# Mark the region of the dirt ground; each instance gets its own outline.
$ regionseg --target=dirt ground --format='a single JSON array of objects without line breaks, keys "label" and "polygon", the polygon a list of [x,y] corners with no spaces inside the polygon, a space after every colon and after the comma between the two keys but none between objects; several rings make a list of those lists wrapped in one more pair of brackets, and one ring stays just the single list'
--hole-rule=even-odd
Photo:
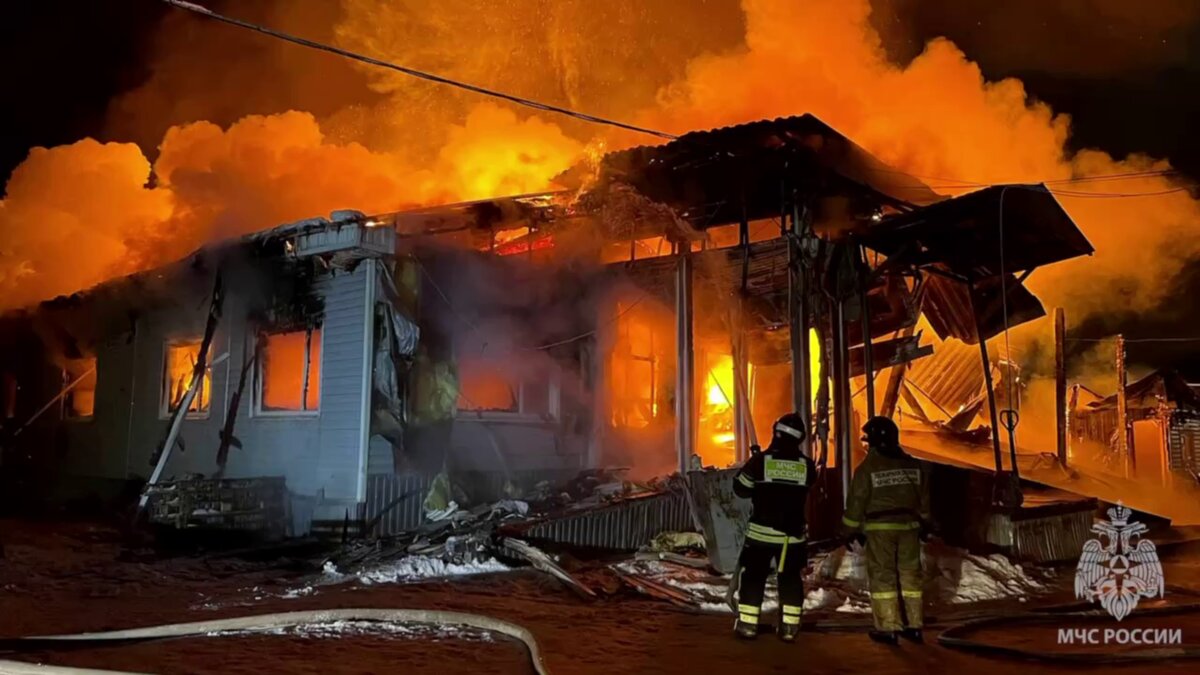
[{"label": "dirt ground", "polygon": [[[112,530],[96,525],[0,521],[4,557],[0,559],[0,637],[104,630],[293,610],[355,607],[447,609],[487,614],[523,625],[536,635],[553,674],[735,672],[740,675],[805,670],[826,673],[970,672],[974,675],[1009,673],[1019,667],[1026,674],[1084,669],[984,657],[932,645],[891,648],[870,643],[859,628],[807,629],[796,644],[786,645],[765,634],[750,644],[732,638],[730,616],[691,614],[663,602],[624,593],[586,604],[537,571],[523,571],[409,585],[335,585],[295,598],[280,597],[300,585],[300,567],[223,558],[128,559]],[[72,666],[160,673],[532,673],[523,645],[500,636],[490,640],[373,635],[319,638],[291,635],[254,635],[171,640],[47,653],[3,654],[7,658]],[[1200,546],[1187,546],[1163,555],[1169,584],[1200,586]],[[993,642],[1041,647],[1053,642],[1054,627],[989,630],[979,636]],[[1145,624],[1181,628],[1186,643],[1200,646],[1200,618],[1189,615]],[[1196,663],[1180,660],[1156,662],[1150,672],[1195,672]],[[1113,667],[1130,673],[1148,671],[1145,665]],[[1136,617],[1120,624],[1128,629],[1141,625]],[[847,615],[825,615],[845,626]],[[926,637],[931,644],[937,635],[936,627]]]}]

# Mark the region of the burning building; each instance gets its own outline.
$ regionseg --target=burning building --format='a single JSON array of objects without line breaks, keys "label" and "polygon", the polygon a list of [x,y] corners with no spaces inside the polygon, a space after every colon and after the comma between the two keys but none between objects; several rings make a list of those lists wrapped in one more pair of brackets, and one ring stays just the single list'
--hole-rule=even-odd
[{"label": "burning building", "polygon": [[998,186],[946,200],[915,179],[889,167],[810,114],[688,134],[665,145],[627,149],[559,177],[569,190],[382,215],[337,212],[205,248],[171,266],[121,279],[6,317],[3,407],[12,429],[4,462],[79,485],[139,479],[274,479],[282,488],[293,534],[320,524],[369,521],[442,475],[455,475],[457,495],[484,501],[528,484],[603,466],[625,466],[649,476],[743,461],[773,418],[795,408],[811,420],[826,502],[836,506],[858,449],[854,419],[893,412],[922,385],[903,386],[909,363],[942,349],[922,339],[926,323],[949,354],[978,350],[980,381],[960,392],[988,422],[998,471],[1003,470],[998,415],[1016,403],[995,398],[987,340],[1045,312],[1023,282],[1036,268],[1092,252],[1091,246],[1044,186]]}]

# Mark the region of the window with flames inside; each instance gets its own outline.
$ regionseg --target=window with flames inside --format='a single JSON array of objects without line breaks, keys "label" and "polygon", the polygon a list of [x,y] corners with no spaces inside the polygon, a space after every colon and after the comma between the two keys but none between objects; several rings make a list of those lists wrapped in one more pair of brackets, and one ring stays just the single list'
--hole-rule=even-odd
[{"label": "window with flames inside", "polygon": [[94,413],[97,378],[96,363],[95,357],[68,360],[63,366],[63,386],[67,393],[62,397],[63,417],[67,419],[89,419],[93,417]]},{"label": "window with flames inside", "polygon": [[481,359],[458,360],[458,377],[459,391],[457,407],[461,417],[480,416],[516,416],[541,419],[551,419],[557,416],[557,388],[552,378],[547,373],[530,370],[524,373],[513,372],[525,368],[509,368],[509,364]]},{"label": "window with flames inside", "polygon": [[319,412],[322,331],[319,325],[298,330],[263,333],[260,337],[257,376],[258,387],[257,398],[257,412],[264,415],[311,414]]},{"label": "window with flames inside", "polygon": [[[201,341],[167,343],[164,353],[164,371],[161,410],[162,416],[169,416],[179,408],[186,396],[192,382],[195,366],[199,357]],[[212,390],[211,369],[207,369],[187,409],[188,416],[206,417],[210,411]]]}]

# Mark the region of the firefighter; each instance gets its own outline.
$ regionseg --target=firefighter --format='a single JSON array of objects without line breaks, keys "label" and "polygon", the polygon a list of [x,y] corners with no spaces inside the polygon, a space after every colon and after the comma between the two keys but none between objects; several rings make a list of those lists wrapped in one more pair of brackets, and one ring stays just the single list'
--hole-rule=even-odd
[{"label": "firefighter", "polygon": [[803,572],[807,565],[805,507],[808,488],[815,479],[816,470],[813,462],[802,450],[807,426],[800,414],[790,413],[780,418],[774,425],[772,439],[766,451],[753,453],[733,480],[736,495],[752,499],[752,512],[740,558],[738,616],[734,630],[739,637],[752,639],[756,637],[766,581],[774,561],[778,580],[780,610],[779,637],[786,642],[794,641],[800,629],[801,611],[804,599]]},{"label": "firefighter", "polygon": [[921,541],[932,528],[929,510],[928,472],[924,463],[906,454],[899,445],[899,430],[891,419],[876,416],[863,425],[864,439],[870,450],[854,474],[843,520],[847,543],[865,538],[866,558],[874,626],[869,635],[873,641],[895,645],[901,636],[916,643],[922,642],[923,610],[922,604]]}]

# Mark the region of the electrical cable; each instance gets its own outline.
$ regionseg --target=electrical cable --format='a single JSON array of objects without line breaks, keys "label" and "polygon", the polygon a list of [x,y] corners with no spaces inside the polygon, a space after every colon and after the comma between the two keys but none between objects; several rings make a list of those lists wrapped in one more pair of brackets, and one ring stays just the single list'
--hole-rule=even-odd
[{"label": "electrical cable", "polygon": [[[1174,337],[1140,338],[1134,339],[1128,338],[1124,339],[1124,343],[1158,343],[1191,342],[1200,342],[1200,335],[1193,337]],[[1068,342],[1081,342],[1098,343],[1114,341],[1116,337],[1105,337],[1103,338],[1064,338]]]},{"label": "electrical cable", "polygon": [[515,104],[541,111],[564,115],[587,122],[615,127],[668,140],[676,140],[677,135],[643,127],[525,98],[404,66],[308,39],[214,12],[203,6],[181,0],[161,0],[166,3],[180,9],[235,26],[267,35],[309,48],[330,53],[372,65],[396,71],[420,79],[457,88],[490,97],[505,100]]}]

